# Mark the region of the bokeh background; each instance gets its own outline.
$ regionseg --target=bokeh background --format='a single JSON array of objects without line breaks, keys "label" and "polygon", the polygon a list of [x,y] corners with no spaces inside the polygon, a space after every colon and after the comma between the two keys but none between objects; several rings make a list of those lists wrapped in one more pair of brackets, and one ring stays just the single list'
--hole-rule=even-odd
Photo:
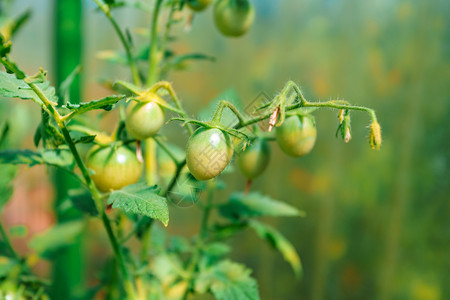
[{"label": "bokeh background", "polygon": [[[276,199],[285,201],[305,211],[307,218],[267,220],[287,236],[297,248],[304,266],[304,277],[299,281],[278,253],[260,241],[252,232],[245,232],[232,239],[233,259],[250,266],[259,282],[262,299],[450,299],[450,179],[449,58],[450,42],[448,15],[450,2],[442,0],[370,0],[252,0],[256,8],[256,22],[243,38],[231,39],[221,36],[214,26],[211,9],[196,15],[190,31],[185,31],[182,24],[175,29],[178,39],[171,45],[177,53],[197,52],[215,56],[216,62],[202,61],[188,64],[185,70],[170,74],[169,78],[191,115],[196,115],[209,101],[231,87],[244,103],[250,103],[261,91],[273,97],[289,79],[299,83],[308,100],[345,99],[353,103],[373,107],[376,111],[383,130],[383,144],[379,152],[368,147],[368,117],[362,113],[352,113],[353,137],[349,145],[334,137],[337,126],[336,111],[324,110],[316,113],[318,137],[314,151],[306,157],[293,159],[286,156],[273,144],[273,156],[266,174],[255,181],[254,188]],[[106,78],[130,79],[129,70],[98,58],[100,51],[122,48],[105,16],[96,11],[94,2],[85,0],[83,4],[83,49],[82,100],[86,101],[111,93],[98,82]],[[0,218],[8,225],[27,224],[28,237],[14,240],[21,253],[26,253],[28,238],[50,226],[56,219],[52,209],[55,192],[49,179],[44,176],[45,168],[21,169],[15,181],[15,194]],[[54,0],[17,0],[12,4],[11,13],[16,16],[30,7],[34,14],[15,39],[13,57],[30,74],[41,68],[47,69],[51,80],[54,66]],[[0,118],[12,120],[13,146],[33,148],[32,135],[39,121],[39,111],[29,102],[0,101]],[[192,207],[171,207],[171,222],[168,232],[190,236],[197,231],[200,210]],[[150,15],[132,8],[125,8],[115,13],[122,27],[129,27],[139,44],[141,28],[149,28]],[[244,176],[235,173],[222,176],[228,186],[219,196],[226,197],[232,190],[243,190]],[[175,123],[163,128],[171,141],[184,145],[179,128]],[[118,114],[113,112],[100,125],[111,131]],[[105,249],[90,249],[86,238],[84,249],[101,261]],[[53,270],[47,264],[37,264],[38,271],[47,276]]]}]

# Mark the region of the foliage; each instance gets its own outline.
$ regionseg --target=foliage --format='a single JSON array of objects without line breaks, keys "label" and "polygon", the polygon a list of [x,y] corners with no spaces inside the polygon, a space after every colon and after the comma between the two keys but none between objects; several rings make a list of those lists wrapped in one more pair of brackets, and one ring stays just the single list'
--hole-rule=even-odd
[{"label": "foliage", "polygon": [[[98,295],[107,294],[114,298],[137,299],[143,295],[158,299],[174,298],[185,299],[191,295],[209,292],[218,299],[259,299],[258,284],[247,267],[225,258],[231,250],[224,240],[247,228],[253,229],[259,237],[275,248],[291,266],[298,278],[302,272],[301,261],[293,245],[276,229],[257,220],[258,217],[290,217],[305,216],[303,212],[293,206],[257,192],[250,192],[251,181],[247,182],[247,191],[231,193],[228,202],[218,204],[215,200],[215,193],[224,187],[219,174],[232,171],[227,167],[235,150],[244,151],[253,138],[265,136],[270,141],[275,140],[272,129],[278,130],[288,118],[295,116],[313,121],[312,113],[321,108],[337,109],[340,113],[338,129],[346,142],[350,140],[350,110],[366,112],[371,120],[369,140],[372,148],[379,149],[381,145],[381,129],[374,111],[366,107],[353,105],[343,100],[316,102],[307,100],[295,81],[288,81],[280,92],[267,103],[258,105],[250,118],[242,112],[241,101],[232,89],[210,103],[197,120],[188,116],[171,83],[164,81],[170,71],[182,69],[188,60],[214,60],[211,56],[197,53],[175,53],[175,48],[171,49],[170,29],[178,23],[175,15],[184,9],[185,1],[171,1],[155,0],[153,9],[147,9],[144,3],[94,0],[100,10],[114,27],[126,54],[103,55],[112,63],[126,63],[131,72],[132,82],[120,81],[108,85],[112,92],[120,90],[119,94],[76,104],[72,103],[68,91],[78,69],[63,82],[59,95],[63,95],[64,101],[59,101],[43,70],[32,76],[26,75],[10,56],[12,48],[11,36],[1,35],[0,60],[6,71],[0,71],[0,95],[7,98],[29,99],[37,104],[41,111],[41,123],[34,136],[35,149],[0,150],[0,162],[5,175],[0,182],[0,209],[12,194],[11,182],[20,163],[30,166],[41,164],[62,169],[81,182],[83,188],[70,191],[65,204],[80,210],[86,217],[58,224],[32,239],[30,247],[38,256],[48,259],[72,245],[90,222],[102,222],[114,255],[114,269],[110,279],[108,274],[101,280]],[[148,139],[141,141],[131,137],[124,110],[116,129],[108,134],[100,132],[90,124],[80,125],[83,115],[95,110],[111,111],[126,101],[150,104],[176,115],[168,121],[177,121],[186,127],[189,140],[187,152],[196,154],[191,156],[174,152],[160,133],[148,132]],[[94,170],[88,168],[76,144],[89,144],[94,152],[103,147],[110,147],[112,153],[121,146],[133,147],[133,158],[146,166],[144,177],[118,190],[101,190]],[[199,233],[189,240],[181,237],[173,237],[167,245],[163,236],[159,242],[153,220],[160,220],[165,226],[169,225],[169,203],[173,203],[172,194],[176,189],[190,187],[195,191],[179,193],[182,197],[189,195],[203,212]],[[28,261],[16,253],[6,232],[0,223],[6,259],[1,265],[0,276],[21,289],[17,293],[35,293],[41,298],[47,297],[48,286],[33,277]],[[215,7],[216,25],[228,36],[241,36],[252,25],[254,17],[253,4],[247,0],[235,1],[221,1]],[[130,32],[121,28],[110,12],[128,4],[151,13],[151,26],[150,38],[142,48],[146,51],[136,51]],[[163,161],[156,154],[156,147],[164,152],[171,162],[170,179],[167,183],[157,178]],[[158,31],[161,10],[167,10],[168,16],[163,33]],[[199,164],[208,171],[215,169],[212,176],[196,176],[194,170]],[[133,236],[139,240],[140,254],[136,255],[127,243]],[[210,226],[212,213],[219,213],[226,223]],[[117,173],[126,172],[121,166],[124,160],[118,153],[116,161]],[[228,10],[232,11],[234,22],[224,23]],[[110,155],[98,166],[106,168]],[[199,141],[195,139],[203,132],[210,133]],[[147,63],[147,68],[143,71],[138,61]],[[108,174],[111,181],[117,176],[125,174]],[[15,24],[22,24],[26,18],[22,16]],[[7,134],[6,128],[0,137],[0,143]],[[0,290],[9,292],[9,287],[1,285]],[[266,134],[260,131],[259,126],[268,128]],[[124,223],[128,224],[129,233],[124,233]]]}]

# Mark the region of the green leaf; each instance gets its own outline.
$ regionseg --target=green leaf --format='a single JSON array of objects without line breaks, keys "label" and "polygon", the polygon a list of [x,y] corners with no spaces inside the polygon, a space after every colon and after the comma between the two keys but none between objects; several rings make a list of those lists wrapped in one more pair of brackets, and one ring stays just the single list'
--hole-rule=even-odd
[{"label": "green leaf", "polygon": [[17,172],[17,166],[11,165],[4,165],[0,164],[0,175],[1,173],[0,180],[0,212],[1,212],[4,206],[13,194],[13,180]]},{"label": "green leaf", "polygon": [[16,165],[23,164],[27,164],[31,167],[38,164],[45,164],[54,166],[59,167],[69,167],[73,166],[74,162],[73,157],[70,151],[65,149],[41,149],[37,152],[29,150],[4,150],[0,151],[0,164],[11,164]]},{"label": "green leaf", "polygon": [[291,266],[297,278],[301,277],[302,273],[302,266],[300,258],[297,253],[294,247],[281,233],[271,226],[262,223],[255,220],[249,221],[249,226],[254,229],[258,236],[263,239],[267,240],[274,248],[281,252],[283,257]]},{"label": "green leaf", "polygon": [[[234,88],[230,88],[219,94],[216,98],[209,103],[207,107],[200,111],[198,116],[199,120],[205,121],[209,121],[213,116],[221,100],[225,100],[231,102],[237,109],[241,111],[243,107],[243,103],[240,97],[237,92]],[[229,110],[225,109],[222,119],[222,123],[226,126],[230,126],[236,123],[237,119],[235,115]]]},{"label": "green leaf", "polygon": [[112,109],[114,104],[115,104],[119,101],[125,98],[125,96],[123,95],[112,95],[114,96],[109,96],[101,99],[95,100],[93,100],[89,102],[83,102],[78,104],[74,104],[68,103],[63,107],[70,109],[75,113],[72,115],[80,114],[93,110],[99,109],[103,109],[107,111],[111,110]]},{"label": "green leaf", "polygon": [[203,251],[206,255],[214,257],[219,257],[223,256],[227,254],[231,251],[231,247],[228,245],[224,243],[218,242],[213,242],[215,243],[210,243],[204,246]]},{"label": "green leaf", "polygon": [[120,208],[127,212],[146,216],[160,221],[167,227],[169,220],[169,213],[166,198],[162,197],[157,194],[158,190],[156,186],[149,187],[144,183],[139,183],[124,187],[123,189],[112,192],[108,200],[108,204],[113,204],[112,208]]},{"label": "green leaf", "polygon": [[[30,87],[22,80],[17,79],[14,75],[6,73],[7,72],[0,71],[0,95],[6,97],[12,98],[31,99],[42,105],[43,103]],[[50,101],[57,102],[58,99],[55,94],[55,88],[51,87],[49,81],[44,81],[46,82],[36,84],[39,88]]]},{"label": "green leaf", "polygon": [[260,299],[256,280],[250,277],[251,270],[240,264],[232,262],[228,260],[224,260],[216,264],[201,271],[195,282],[195,290],[200,293],[204,293],[209,290],[210,290],[216,299],[221,300],[255,300]]},{"label": "green leaf", "polygon": [[98,215],[98,211],[95,204],[94,200],[92,198],[91,194],[82,189],[73,189],[68,191],[68,197],[72,203],[73,206],[83,212],[91,215],[94,216]]},{"label": "green leaf", "polygon": [[66,247],[71,245],[76,242],[77,237],[79,236],[84,226],[84,222],[80,220],[58,224],[52,227],[43,234],[34,237],[31,241],[29,245],[34,250],[40,255],[44,257],[49,258],[57,252]]},{"label": "green leaf", "polygon": [[15,260],[7,258],[9,257],[4,256],[0,256],[0,278],[6,277],[10,272],[17,264],[18,262]]},{"label": "green leaf", "polygon": [[74,81],[77,75],[79,75],[82,69],[81,65],[77,65],[72,71],[64,80],[60,85],[59,88],[60,95],[62,95],[64,102],[62,103],[66,103],[69,101],[70,97],[70,91],[72,84]]},{"label": "green leaf", "polygon": [[177,55],[171,57],[163,67],[161,71],[163,73],[173,68],[176,69],[185,69],[186,67],[186,63],[191,60],[205,60],[214,62],[216,60],[215,57],[208,55],[197,53],[191,53],[187,54]]},{"label": "green leaf", "polygon": [[76,144],[80,143],[85,144],[91,143],[95,140],[96,136],[97,135],[83,135],[85,136],[76,137],[78,138],[73,138],[73,143]]},{"label": "green leaf", "polygon": [[253,217],[262,216],[272,216],[276,217],[285,216],[304,216],[305,213],[292,206],[282,202],[272,199],[257,192],[246,194],[240,192],[238,193],[233,193],[230,198],[229,202],[219,206],[220,213],[225,217],[232,218],[232,219]]}]

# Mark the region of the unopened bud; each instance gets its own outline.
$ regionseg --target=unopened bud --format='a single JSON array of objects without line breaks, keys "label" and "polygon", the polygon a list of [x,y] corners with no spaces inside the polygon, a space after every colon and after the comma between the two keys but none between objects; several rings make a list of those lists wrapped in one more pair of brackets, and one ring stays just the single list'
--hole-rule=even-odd
[{"label": "unopened bud", "polygon": [[338,118],[340,124],[343,122],[344,118],[344,111],[342,108],[340,111],[339,109]]},{"label": "unopened bud", "polygon": [[271,132],[271,131],[275,125],[277,121],[279,113],[280,108],[278,107],[277,107],[270,117],[269,120],[269,126],[268,131]]},{"label": "unopened bud", "polygon": [[382,142],[381,129],[381,128],[378,122],[374,120],[370,126],[370,135],[369,137],[370,141],[370,145],[372,149],[374,149],[378,150],[380,147]]},{"label": "unopened bud", "polygon": [[351,137],[350,128],[346,128],[345,136],[344,140],[346,144],[347,143],[350,141]]}]

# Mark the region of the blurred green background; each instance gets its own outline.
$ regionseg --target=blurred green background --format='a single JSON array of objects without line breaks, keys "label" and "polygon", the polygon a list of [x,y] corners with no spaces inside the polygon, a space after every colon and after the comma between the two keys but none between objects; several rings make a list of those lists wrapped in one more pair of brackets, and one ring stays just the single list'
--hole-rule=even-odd
[{"label": "blurred green background", "polygon": [[[216,62],[200,62],[188,65],[187,70],[171,74],[169,79],[193,116],[212,99],[228,88],[233,87],[244,102],[249,104],[261,91],[273,97],[289,79],[299,83],[308,100],[342,99],[376,109],[385,140],[380,151],[372,151],[368,145],[368,119],[364,113],[352,113],[353,137],[349,145],[334,137],[337,124],[336,112],[324,110],[317,113],[318,138],[314,151],[306,157],[294,159],[285,156],[273,145],[273,156],[266,174],[255,181],[254,188],[274,198],[288,202],[307,212],[307,218],[298,219],[266,220],[278,227],[296,246],[304,266],[304,278],[298,281],[280,256],[250,232],[244,232],[233,239],[233,259],[250,266],[259,282],[262,299],[450,299],[450,127],[449,110],[450,40],[448,16],[450,2],[442,0],[413,1],[387,0],[366,1],[350,0],[255,0],[256,21],[249,33],[238,39],[229,39],[220,35],[213,24],[211,8],[195,16],[191,30],[187,32],[180,26],[175,30],[179,38],[172,46],[177,53],[198,52],[216,57]],[[112,65],[98,58],[99,51],[122,48],[105,16],[96,12],[94,2],[83,1],[83,101],[106,95],[110,92],[98,83],[102,78],[130,79],[129,69]],[[53,69],[53,1],[19,0],[13,4],[12,12],[16,15],[31,7],[34,15],[14,40],[13,57],[30,74],[41,68]],[[31,233],[43,231],[55,218],[50,211],[53,192],[48,180],[42,178],[43,167],[30,170],[22,169],[16,181],[14,198],[3,215],[8,225],[28,223]],[[39,110],[27,102],[1,101],[0,106],[1,119],[13,119],[17,146],[32,147],[32,135],[39,121]],[[198,228],[199,210],[194,207],[183,208],[171,207],[171,222],[168,232],[192,235]],[[139,44],[139,28],[149,28],[150,15],[131,8],[126,8],[115,13],[122,27],[129,27]],[[235,173],[222,176],[229,185],[220,195],[225,198],[232,190],[243,190],[244,176]],[[163,128],[170,140],[180,139],[181,134],[177,123]],[[110,114],[102,125],[110,131],[117,112]],[[26,241],[15,241],[24,252]],[[102,259],[102,250],[89,253]],[[45,275],[49,266],[39,265]],[[55,80],[53,73],[49,72],[50,79]]]}]

